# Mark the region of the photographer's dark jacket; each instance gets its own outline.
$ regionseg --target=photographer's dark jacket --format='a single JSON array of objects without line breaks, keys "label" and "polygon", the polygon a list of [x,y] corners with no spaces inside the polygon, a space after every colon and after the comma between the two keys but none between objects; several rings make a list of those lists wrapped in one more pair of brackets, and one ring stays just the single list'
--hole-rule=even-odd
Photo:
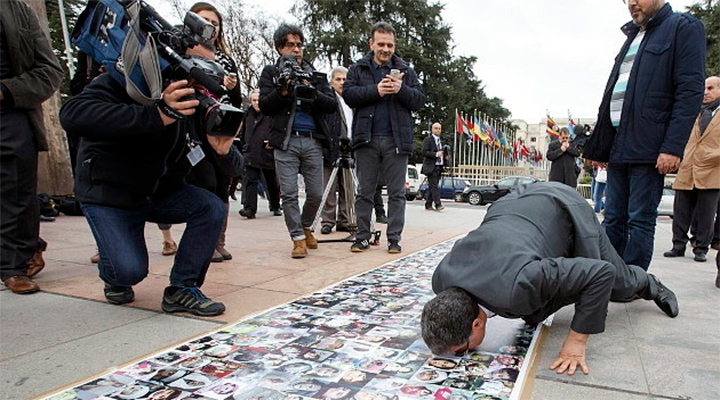
[{"label": "photographer's dark jacket", "polygon": [[[348,134],[347,125],[344,112],[340,103],[340,98],[338,101],[337,112],[325,116],[328,128],[327,147],[323,149],[323,161],[325,166],[330,167],[334,166],[335,161],[337,161],[340,155],[339,146],[341,137],[347,137]],[[337,99],[338,94],[333,90],[334,95]]]},{"label": "photographer's dark jacket", "polygon": [[[279,91],[280,87],[274,81],[278,74],[278,65],[267,65],[263,70],[259,82],[260,92],[259,105],[264,115],[271,116],[270,145],[275,148],[286,150],[294,120],[297,106],[292,93],[287,96],[281,95]],[[315,79],[312,83],[316,89],[316,98],[311,104],[303,106],[312,116],[317,130],[314,137],[323,143],[323,147],[327,147],[328,128],[323,115],[337,112],[338,107],[335,96],[326,79]],[[314,71],[312,65],[303,60],[303,69],[310,72]]]},{"label": "photographer's dark jacket", "polygon": [[612,125],[610,117],[610,105],[613,89],[619,75],[619,70],[628,48],[641,28],[631,21],[621,28],[627,39],[617,56],[605,90],[594,132],[586,144],[583,153],[586,158],[594,161],[620,163],[656,163],[659,153],[666,153],[681,157],[703,98],[705,61],[705,35],[702,23],[693,16],[682,13],[673,13],[671,6],[666,3],[648,23],[645,36],[636,55],[629,79],[622,110],[620,125],[617,129]]},{"label": "photographer's dark jacket", "polygon": [[[130,98],[124,87],[108,74],[103,74],[93,81],[78,95],[71,98],[60,111],[60,120],[64,129],[80,137],[77,166],[75,176],[75,193],[80,203],[135,210],[152,203],[152,197],[157,194],[160,178],[170,170],[170,174],[164,178],[164,189],[169,191],[182,183],[190,165],[185,156],[188,151],[186,134],[192,135],[196,119],[191,117],[164,127],[156,106],[142,106]],[[228,156],[216,157],[226,164],[237,165],[237,154],[232,152]],[[206,153],[206,157],[214,155]]]},{"label": "photographer's dark jacket", "polygon": [[271,118],[257,111],[253,107],[249,107],[246,113],[240,133],[240,137],[242,145],[243,153],[246,165],[251,167],[263,169],[274,169],[274,161],[273,150],[269,150],[265,148],[266,142],[269,138],[271,123]]},{"label": "photographer's dark jacket", "polygon": [[561,140],[554,140],[549,144],[546,156],[547,160],[552,162],[549,174],[548,181],[560,182],[575,188],[577,185],[578,168],[576,162],[576,157],[580,156],[577,149],[573,144],[563,152],[561,148],[562,144]]},{"label": "photographer's dark jacket", "polygon": [[[354,109],[352,147],[355,148],[370,143],[372,136],[373,119],[376,105],[382,98],[378,93],[372,69],[372,61],[374,57],[374,52],[370,51],[360,60],[350,67],[343,88],[343,97],[348,106]],[[425,104],[425,96],[423,92],[416,73],[406,62],[396,55],[392,55],[392,66],[404,74],[402,87],[398,93],[394,95],[394,101],[389,102],[392,132],[396,144],[397,152],[401,154],[413,154],[413,121],[412,112],[420,109]]]}]

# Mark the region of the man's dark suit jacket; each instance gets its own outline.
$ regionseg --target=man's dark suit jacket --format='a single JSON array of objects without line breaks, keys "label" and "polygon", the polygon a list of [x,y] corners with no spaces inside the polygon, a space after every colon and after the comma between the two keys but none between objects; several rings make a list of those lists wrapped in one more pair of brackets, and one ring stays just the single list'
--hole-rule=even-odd
[{"label": "man's dark suit jacket", "polygon": [[425,138],[423,142],[422,153],[424,158],[423,163],[421,170],[421,174],[427,175],[433,172],[437,160],[437,156],[436,154],[438,150],[435,140],[435,136],[431,134]]},{"label": "man's dark suit jacket", "polygon": [[[570,187],[554,182],[540,182],[521,187],[492,205],[480,227],[458,242],[451,251],[439,264],[432,279],[433,290],[438,293],[451,287],[460,287],[473,295],[479,304],[503,317],[522,318],[531,323],[538,323],[566,305],[575,303],[575,313],[571,326],[575,332],[591,334],[604,331],[605,318],[612,291],[614,301],[630,301],[638,290],[647,286],[647,275],[636,266],[626,266],[616,253],[612,256],[610,247],[599,223],[585,199]],[[624,280],[624,292],[613,291],[616,278]]]}]

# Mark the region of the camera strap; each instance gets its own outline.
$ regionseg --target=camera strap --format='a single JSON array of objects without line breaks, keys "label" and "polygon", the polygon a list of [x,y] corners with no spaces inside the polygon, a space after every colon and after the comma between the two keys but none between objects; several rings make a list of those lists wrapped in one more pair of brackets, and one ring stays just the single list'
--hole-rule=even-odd
[{"label": "camera strap", "polygon": [[[134,100],[144,105],[152,105],[161,99],[162,77],[155,40],[151,35],[143,34],[140,28],[140,18],[139,18],[141,3],[139,0],[130,4],[126,7],[126,11],[129,18],[129,29],[123,44],[121,52],[121,57],[126,78],[126,91]],[[147,84],[150,91],[150,96],[146,96],[133,81],[133,77],[137,63],[139,62],[141,74]],[[141,49],[140,34],[144,40],[145,44]]]},{"label": "camera strap", "polygon": [[162,112],[166,115],[177,120],[181,120],[186,118],[186,116],[169,106],[164,100],[163,96],[161,95],[159,100],[156,101],[155,104],[160,110]]}]

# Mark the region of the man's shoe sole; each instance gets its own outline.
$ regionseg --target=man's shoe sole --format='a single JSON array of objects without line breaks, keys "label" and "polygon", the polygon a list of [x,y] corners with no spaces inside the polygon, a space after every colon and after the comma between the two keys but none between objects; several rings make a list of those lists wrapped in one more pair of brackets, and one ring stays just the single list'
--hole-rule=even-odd
[{"label": "man's shoe sole", "polygon": [[201,310],[193,309],[189,309],[183,306],[179,306],[170,304],[163,302],[161,305],[162,310],[167,313],[184,312],[190,313],[194,315],[201,316],[215,316],[223,314],[225,311],[225,307],[220,311],[205,312]]}]

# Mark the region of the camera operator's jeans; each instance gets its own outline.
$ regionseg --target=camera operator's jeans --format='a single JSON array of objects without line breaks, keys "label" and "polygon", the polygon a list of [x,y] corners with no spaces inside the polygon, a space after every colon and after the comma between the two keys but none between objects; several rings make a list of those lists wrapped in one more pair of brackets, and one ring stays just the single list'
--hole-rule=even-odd
[{"label": "camera operator's jeans", "polygon": [[387,226],[387,242],[399,242],[404,227],[406,202],[405,193],[405,179],[407,171],[408,155],[396,153],[396,145],[393,137],[388,137],[373,137],[370,143],[355,150],[355,154],[359,186],[355,204],[356,208],[358,231],[356,238],[360,240],[370,240],[371,236],[370,226],[371,216],[374,205],[374,195],[379,179],[385,182],[388,191]]},{"label": "camera operator's jeans", "polygon": [[202,286],[223,225],[225,209],[221,200],[214,194],[204,189],[184,183],[179,189],[157,200],[152,204],[141,209],[133,211],[88,204],[81,207],[93,233],[100,253],[98,266],[101,279],[112,286],[132,286],[142,281],[148,275],[148,255],[144,232],[146,222],[166,223],[175,224],[186,222],[187,224],[176,254],[170,276],[170,284],[174,286]]},{"label": "camera operator's jeans", "polygon": [[609,163],[607,169],[607,178],[605,211],[603,225],[608,236],[613,246],[627,264],[637,265],[647,271],[653,254],[655,229],[657,218],[657,210],[662,194],[665,176],[660,174],[653,164],[637,164]]},{"label": "camera operator's jeans", "polygon": [[[320,142],[310,137],[291,136],[288,143],[287,150],[274,149],[275,171],[280,184],[283,212],[286,225],[292,240],[305,240],[305,235],[302,229],[311,227],[321,202],[323,190],[323,169],[322,148]],[[304,180],[306,197],[301,214],[298,197],[298,173],[302,173]]]}]

